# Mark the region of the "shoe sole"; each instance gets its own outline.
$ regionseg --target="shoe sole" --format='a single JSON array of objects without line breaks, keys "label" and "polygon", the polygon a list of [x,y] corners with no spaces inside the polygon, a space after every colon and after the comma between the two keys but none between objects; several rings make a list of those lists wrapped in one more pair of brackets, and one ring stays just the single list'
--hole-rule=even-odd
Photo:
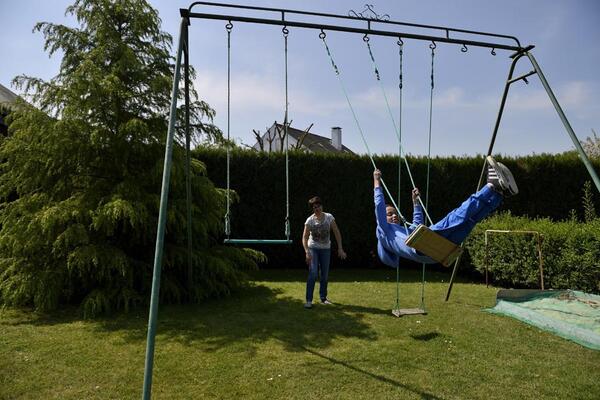
[{"label": "shoe sole", "polygon": [[515,180],[511,172],[506,166],[501,163],[494,160],[492,156],[487,156],[486,159],[489,165],[493,168],[496,173],[499,182],[502,189],[511,195],[516,195],[518,192],[518,188]]},{"label": "shoe sole", "polygon": [[503,164],[498,162],[498,166],[502,171],[505,177],[505,181],[508,187],[508,190],[511,195],[515,195],[519,193],[519,190],[513,175],[509,169]]}]

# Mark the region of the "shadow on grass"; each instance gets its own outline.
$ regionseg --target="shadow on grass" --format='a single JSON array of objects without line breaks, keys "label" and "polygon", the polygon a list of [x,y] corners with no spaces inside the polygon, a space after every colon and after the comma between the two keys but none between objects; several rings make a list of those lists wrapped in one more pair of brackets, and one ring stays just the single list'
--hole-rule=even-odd
[{"label": "shadow on grass", "polygon": [[338,303],[337,302],[335,308],[343,311],[357,314],[361,315],[366,314],[391,315],[391,311],[388,309],[383,309],[371,307],[367,307],[355,305],[349,305]]},{"label": "shadow on grass", "polygon": [[[397,274],[396,269],[385,267],[379,268],[360,269],[350,268],[334,268],[330,270],[329,277],[329,282],[395,282],[397,278]],[[304,268],[300,269],[263,269],[251,273],[252,279],[257,281],[274,282],[301,282],[306,281],[307,275],[307,270]],[[426,266],[425,276],[426,282],[447,282],[450,277],[451,270],[436,266]],[[420,264],[418,268],[414,267],[401,267],[399,276],[401,283],[414,283],[422,281],[422,270]]]},{"label": "shadow on grass", "polygon": [[335,365],[339,365],[377,380],[383,383],[387,384],[410,391],[418,395],[423,399],[433,400],[441,398],[430,393],[424,392],[415,387],[397,381],[386,377],[355,366],[345,361],[335,359],[334,357],[327,356],[309,348],[303,347],[302,350],[309,353],[326,360]]},{"label": "shadow on grass", "polygon": [[[227,299],[206,301],[203,305],[165,306],[160,308],[158,318],[157,341],[175,341],[207,351],[216,351],[224,347],[239,345],[246,351],[254,351],[258,344],[277,339],[289,351],[297,351],[307,345],[317,348],[326,348],[338,338],[356,338],[368,340],[376,340],[376,334],[364,320],[357,309],[317,305],[311,310],[303,309],[303,301],[282,295],[282,291],[261,285],[254,285],[239,292]],[[101,320],[94,328],[100,331],[119,331],[126,342],[146,341],[146,319],[130,313],[117,318]]]},{"label": "shadow on grass", "polygon": [[417,334],[411,334],[410,337],[416,340],[423,341],[429,341],[433,339],[435,339],[440,336],[438,332],[430,332],[428,333],[421,334],[415,335]]}]

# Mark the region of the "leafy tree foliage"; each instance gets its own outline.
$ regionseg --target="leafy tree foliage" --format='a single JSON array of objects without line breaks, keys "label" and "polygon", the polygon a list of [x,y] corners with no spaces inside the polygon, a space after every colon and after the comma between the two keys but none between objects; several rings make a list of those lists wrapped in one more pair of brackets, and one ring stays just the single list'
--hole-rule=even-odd
[{"label": "leafy tree foliage", "polygon": [[[143,0],[77,0],[66,12],[76,17],[79,26],[75,28],[44,22],[37,24],[34,30],[44,33],[45,48],[51,55],[59,51],[63,54],[60,73],[49,81],[26,76],[18,76],[13,83],[25,91],[30,103],[21,102],[11,115],[10,134],[0,145],[0,302],[9,305],[29,305],[41,310],[51,310],[64,303],[80,304],[85,314],[91,316],[114,309],[126,309],[146,299],[150,289],[164,149],[174,64],[170,54],[172,37],[161,30],[158,14]],[[180,146],[175,146],[161,291],[162,301],[198,301],[210,296],[224,295],[245,282],[245,270],[255,267],[261,255],[251,251],[220,246],[218,242],[224,205],[224,195],[206,176],[205,166],[197,160],[192,164],[193,224],[193,272],[190,283],[186,263],[186,226],[184,152]],[[219,142],[223,136],[211,123],[215,112],[193,92],[192,123],[199,128],[194,133],[197,141]]]},{"label": "leafy tree foliage", "polygon": [[581,143],[584,150],[588,156],[593,159],[596,158],[596,159],[600,158],[600,137],[598,137],[594,129],[592,129],[593,137],[591,136],[588,137],[583,141]]}]

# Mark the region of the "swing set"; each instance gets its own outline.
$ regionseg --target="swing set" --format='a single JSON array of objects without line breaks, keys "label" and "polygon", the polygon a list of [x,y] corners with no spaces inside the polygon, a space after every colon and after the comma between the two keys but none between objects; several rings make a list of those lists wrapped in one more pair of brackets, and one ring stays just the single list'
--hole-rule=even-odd
[{"label": "swing set", "polygon": [[[331,14],[292,10],[206,2],[193,2],[187,9],[180,9],[181,20],[176,57],[163,172],[148,327],[143,390],[143,399],[148,400],[151,396],[151,390],[160,283],[170,177],[171,170],[178,94],[182,67],[184,76],[185,108],[187,212],[188,273],[191,278],[191,203],[189,95],[190,70],[189,65],[189,27],[193,19],[226,21],[228,44],[228,95],[227,132],[229,140],[230,128],[230,54],[231,34],[234,22],[276,26],[281,26],[284,39],[285,61],[285,114],[284,123],[286,146],[286,198],[285,239],[230,239],[230,153],[228,147],[227,162],[227,212],[225,218],[225,243],[238,244],[290,244],[289,199],[289,167],[287,135],[288,119],[287,74],[287,46],[290,27],[317,30],[324,46],[374,168],[375,163],[356,114],[353,108],[331,50],[326,41],[327,31],[361,34],[369,52],[376,79],[379,83],[398,139],[399,157],[399,186],[403,160],[414,189],[415,184],[402,147],[401,127],[402,99],[402,61],[404,40],[428,41],[431,52],[431,86],[429,116],[429,142],[425,204],[419,199],[428,221],[432,223],[427,210],[429,182],[435,49],[439,43],[459,45],[461,52],[466,53],[469,47],[488,48],[494,57],[497,51],[509,51],[512,60],[495,124],[486,156],[492,154],[509,89],[513,83],[522,81],[526,83],[529,76],[537,75],[599,192],[600,180],[574,132],[534,56],[531,52],[533,45],[523,46],[514,36],[437,26],[391,21],[389,15],[378,15],[368,4],[363,12],[350,11],[347,15]],[[395,38],[399,47],[400,73],[400,104],[399,125],[395,121],[381,79],[372,48],[369,43],[369,36],[377,36]],[[408,244],[446,266],[454,265],[446,297],[446,302],[450,295],[462,248],[446,240],[422,225],[406,240]],[[399,309],[399,289],[397,284],[397,295],[394,315],[424,314],[424,264],[421,295],[421,309]],[[533,68],[530,72],[514,77],[516,63],[524,57],[528,58]],[[235,9],[238,13],[246,11],[267,13],[271,16],[260,18],[242,15],[230,15],[220,12],[224,9]],[[311,22],[316,17],[339,21],[341,24],[323,24]],[[396,203],[383,180],[380,181],[393,205],[399,211],[400,200]],[[194,8],[199,6],[211,9],[218,8],[219,12],[192,12]],[[482,185],[486,165],[484,160],[476,190]],[[417,28],[422,34],[400,31],[407,28]],[[404,224],[407,220],[399,213]],[[357,22],[365,25],[357,28]]]}]

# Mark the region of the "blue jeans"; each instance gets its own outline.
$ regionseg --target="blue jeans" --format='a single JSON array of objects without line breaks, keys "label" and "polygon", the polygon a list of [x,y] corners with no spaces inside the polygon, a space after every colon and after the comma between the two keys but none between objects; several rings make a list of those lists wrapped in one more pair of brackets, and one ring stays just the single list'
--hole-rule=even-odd
[{"label": "blue jeans", "polygon": [[320,286],[319,291],[320,299],[323,300],[327,298],[328,273],[330,261],[331,249],[323,249],[309,248],[311,255],[311,259],[306,289],[306,302],[312,302],[314,289],[319,269],[320,267]]},{"label": "blue jeans", "polygon": [[429,227],[432,230],[454,243],[459,244],[463,242],[477,223],[484,219],[498,207],[502,201],[503,196],[486,185],[476,193],[472,195],[458,207],[437,223]]}]

